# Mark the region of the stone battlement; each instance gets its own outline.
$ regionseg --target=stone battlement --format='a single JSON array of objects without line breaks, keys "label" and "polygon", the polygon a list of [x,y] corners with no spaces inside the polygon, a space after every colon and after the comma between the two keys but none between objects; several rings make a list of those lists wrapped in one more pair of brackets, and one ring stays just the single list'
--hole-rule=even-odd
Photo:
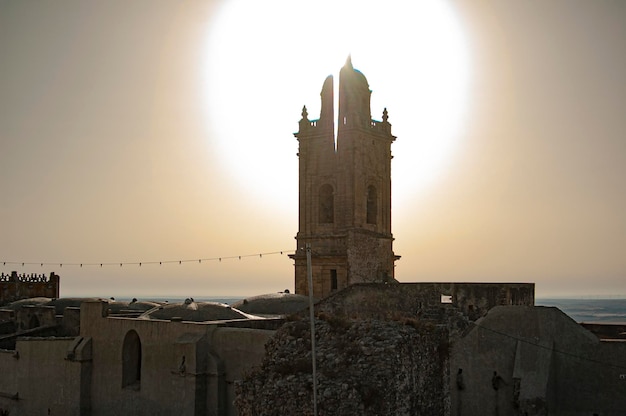
[{"label": "stone battlement", "polygon": [[44,274],[30,273],[31,274],[25,273],[19,274],[14,271],[10,274],[0,273],[0,282],[31,282],[44,283],[49,281],[55,274],[52,272],[49,277]]},{"label": "stone battlement", "polygon": [[17,300],[38,297],[59,298],[60,277],[53,272],[46,276],[45,274],[29,273],[23,273],[19,274],[14,270],[10,274],[0,273],[0,306]]}]

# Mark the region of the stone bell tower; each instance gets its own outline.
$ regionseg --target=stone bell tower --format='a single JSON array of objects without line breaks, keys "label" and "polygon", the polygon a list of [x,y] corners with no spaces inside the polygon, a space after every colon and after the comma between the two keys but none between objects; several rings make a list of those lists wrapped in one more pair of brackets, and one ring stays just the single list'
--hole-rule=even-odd
[{"label": "stone bell tower", "polygon": [[[294,134],[299,143],[299,229],[296,237],[298,250],[291,257],[295,263],[295,292],[308,295],[307,270],[305,244],[311,244],[314,297],[324,297],[353,283],[391,281],[394,276],[394,262],[400,257],[393,254],[391,225],[391,145],[394,140],[386,109],[382,113],[382,121],[372,121],[370,109],[370,90],[365,75],[353,68],[350,56],[339,74],[339,107],[337,124],[334,123],[333,76],[327,76],[321,91],[321,111],[319,120],[309,120],[307,110],[303,108],[298,132]],[[337,128],[337,138],[335,143],[335,128]]]}]

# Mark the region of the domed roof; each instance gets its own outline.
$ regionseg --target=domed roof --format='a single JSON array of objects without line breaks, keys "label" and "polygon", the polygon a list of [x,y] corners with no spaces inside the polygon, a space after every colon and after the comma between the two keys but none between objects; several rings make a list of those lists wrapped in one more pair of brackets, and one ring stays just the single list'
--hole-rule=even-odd
[{"label": "domed roof", "polygon": [[369,90],[369,84],[365,76],[362,72],[358,70],[353,67],[350,54],[340,72],[340,77],[344,82],[348,82],[353,85],[362,88]]},{"label": "domed roof", "polygon": [[139,318],[144,319],[151,319],[170,320],[174,318],[179,318],[185,321],[203,322],[208,321],[230,320],[239,319],[248,319],[253,317],[231,307],[225,304],[214,302],[196,302],[191,299],[186,299],[185,302],[165,305],[153,308],[143,313]]},{"label": "domed roof", "polygon": [[66,307],[75,307],[80,308],[81,304],[86,301],[95,301],[99,300],[108,303],[108,310],[114,314],[129,310],[136,311],[146,311],[160,305],[154,302],[137,301],[135,298],[132,302],[116,301],[112,299],[108,299],[93,297],[88,297],[84,298],[80,297],[54,298],[37,297],[19,300],[11,303],[2,307],[4,309],[18,310],[23,306],[55,306],[55,315],[62,315]]},{"label": "domed roof", "polygon": [[285,292],[279,292],[255,296],[247,298],[233,304],[232,307],[247,313],[258,315],[286,315],[298,312],[309,307],[309,301],[307,296],[297,294],[293,294]]},{"label": "domed roof", "polygon": [[129,310],[142,311],[146,311],[152,309],[152,308],[160,306],[161,304],[156,302],[150,301],[139,301],[135,299],[134,298],[131,302],[127,303],[125,309]]},{"label": "domed roof", "polygon": [[3,307],[5,309],[19,310],[23,306],[51,306],[55,307],[55,314],[62,315],[65,308],[68,307],[80,307],[81,303],[85,301],[95,300],[110,301],[98,298],[53,298],[38,297],[34,298],[28,298],[15,301]]},{"label": "domed roof", "polygon": [[18,300],[10,303],[6,305],[2,306],[2,309],[6,309],[17,310],[24,306],[40,306],[45,305],[51,301],[51,298],[41,297],[36,297],[34,298],[30,298]]}]

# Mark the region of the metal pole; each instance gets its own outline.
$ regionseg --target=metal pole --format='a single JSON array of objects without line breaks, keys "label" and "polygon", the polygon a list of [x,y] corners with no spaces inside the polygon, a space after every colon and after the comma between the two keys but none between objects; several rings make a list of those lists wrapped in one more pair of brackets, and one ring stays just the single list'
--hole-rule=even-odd
[{"label": "metal pole", "polygon": [[307,270],[309,301],[310,320],[311,332],[311,340],[312,362],[313,393],[313,403],[314,411],[313,416],[317,416],[317,388],[316,365],[315,329],[314,316],[313,284],[312,279],[311,251],[311,247],[309,243],[306,244]]}]

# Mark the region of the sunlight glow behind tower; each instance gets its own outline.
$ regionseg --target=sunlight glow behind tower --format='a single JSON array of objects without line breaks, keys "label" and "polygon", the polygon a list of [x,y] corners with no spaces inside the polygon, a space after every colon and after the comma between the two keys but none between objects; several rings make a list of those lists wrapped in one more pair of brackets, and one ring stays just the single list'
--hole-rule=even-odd
[{"label": "sunlight glow behind tower", "polygon": [[397,1],[383,3],[374,1],[319,1],[307,3],[273,0],[266,2],[228,1],[217,14],[209,32],[206,65],[206,92],[208,121],[218,141],[209,145],[219,150],[222,167],[253,195],[265,198],[269,205],[262,208],[292,211],[297,190],[295,175],[297,168],[296,148],[291,140],[303,104],[307,105],[311,120],[319,117],[319,81],[340,68],[351,53],[355,67],[365,73],[374,92],[372,99],[372,118],[380,120],[384,106],[388,108],[390,120],[399,139],[394,148],[394,201],[410,198],[432,183],[445,169],[461,136],[460,129],[466,109],[470,67],[466,42],[459,21],[445,2],[420,2],[415,4]]}]

